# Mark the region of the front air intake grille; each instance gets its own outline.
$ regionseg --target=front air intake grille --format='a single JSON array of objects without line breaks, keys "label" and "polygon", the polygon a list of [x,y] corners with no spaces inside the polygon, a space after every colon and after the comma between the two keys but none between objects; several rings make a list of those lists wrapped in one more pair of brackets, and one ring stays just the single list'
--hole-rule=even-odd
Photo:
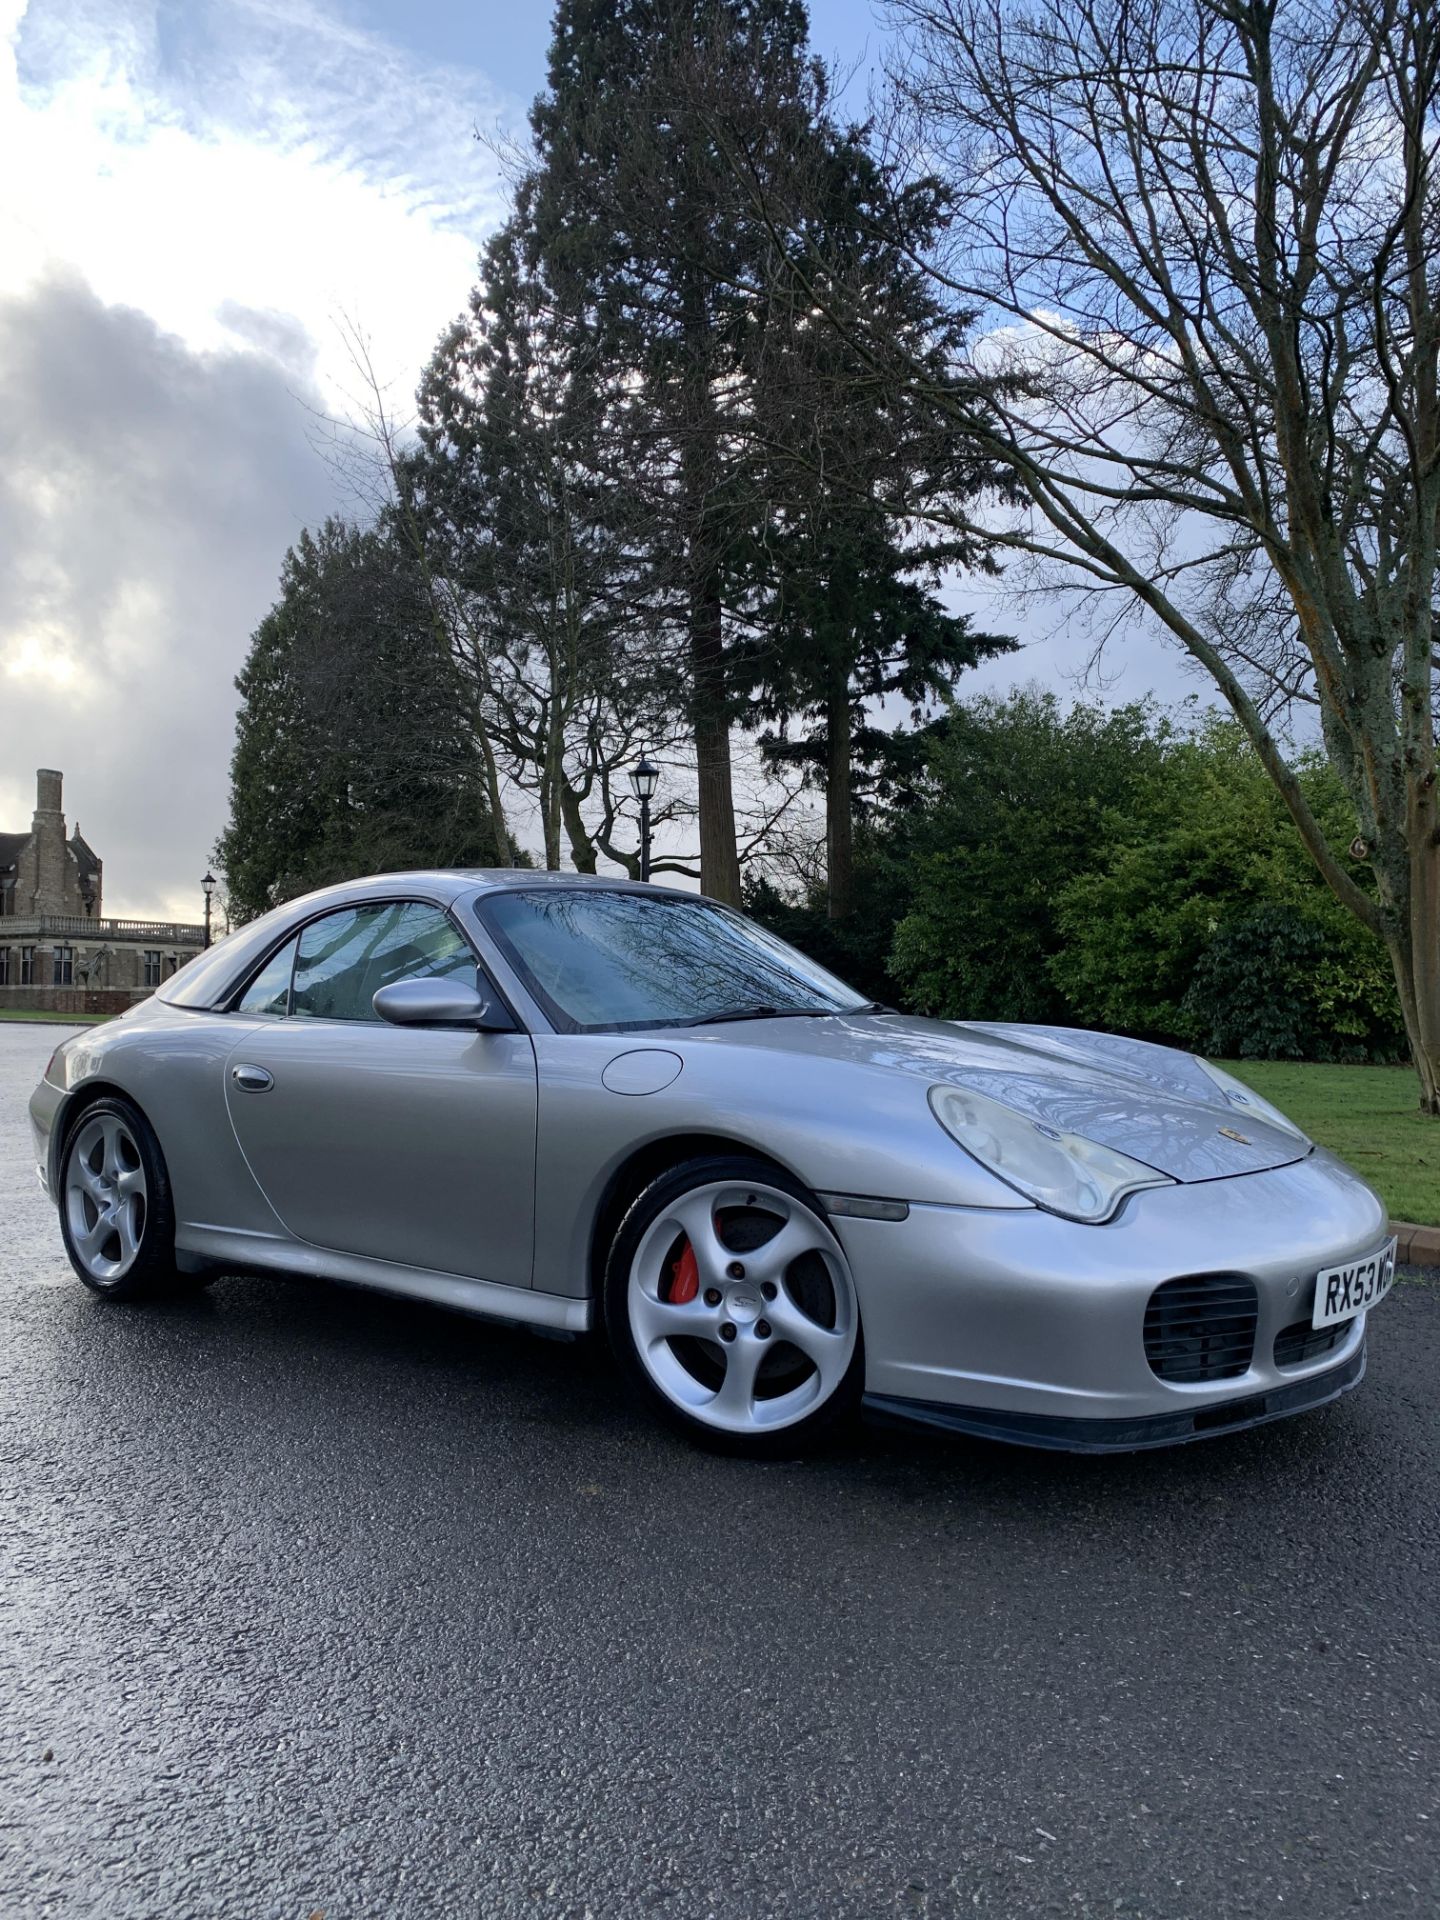
[{"label": "front air intake grille", "polygon": [[1343,1322],[1315,1330],[1307,1320],[1288,1325],[1277,1334],[1274,1346],[1274,1362],[1277,1367],[1298,1366],[1330,1352],[1353,1327],[1353,1321]]},{"label": "front air intake grille", "polygon": [[1160,1379],[1179,1384],[1194,1384],[1234,1378],[1246,1373],[1252,1361],[1258,1306],[1255,1284],[1239,1275],[1211,1275],[1176,1279],[1159,1285],[1149,1298],[1144,1321],[1144,1346],[1151,1369]]}]

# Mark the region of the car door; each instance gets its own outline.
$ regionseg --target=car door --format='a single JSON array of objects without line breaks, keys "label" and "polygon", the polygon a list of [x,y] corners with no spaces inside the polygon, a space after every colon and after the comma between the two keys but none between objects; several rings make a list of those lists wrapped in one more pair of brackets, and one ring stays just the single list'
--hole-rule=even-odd
[{"label": "car door", "polygon": [[234,1009],[250,1022],[225,1061],[225,1093],[231,1124],[255,1179],[291,1235],[318,1247],[509,1285],[529,1286],[532,1276],[537,1095],[535,1054],[528,1034],[391,1026],[373,1012],[373,992],[395,980],[428,975],[477,975],[476,954],[442,908],[419,900],[400,900],[344,907],[312,920],[257,973]]}]

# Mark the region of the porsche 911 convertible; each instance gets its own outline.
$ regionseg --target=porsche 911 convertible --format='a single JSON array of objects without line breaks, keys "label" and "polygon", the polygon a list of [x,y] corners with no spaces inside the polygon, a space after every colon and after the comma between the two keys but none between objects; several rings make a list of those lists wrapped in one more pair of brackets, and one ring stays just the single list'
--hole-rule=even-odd
[{"label": "porsche 911 convertible", "polygon": [[1238,1080],[1195,1056],[1130,1039],[1069,1029],[911,1018],[866,1000],[755,924],[711,900],[659,887],[522,871],[383,875],[295,899],[219,942],[122,1018],[64,1040],[29,1103],[40,1170],[76,1273],[96,1293],[126,1300],[233,1271],[294,1270],[571,1335],[601,1328],[638,1393],[690,1437],[745,1453],[793,1450],[864,1402],[879,1414],[1030,1444],[1086,1450],[1141,1448],[1230,1431],[1329,1402],[1362,1378],[1367,1313],[1392,1285],[1395,1245],[1375,1193]]}]

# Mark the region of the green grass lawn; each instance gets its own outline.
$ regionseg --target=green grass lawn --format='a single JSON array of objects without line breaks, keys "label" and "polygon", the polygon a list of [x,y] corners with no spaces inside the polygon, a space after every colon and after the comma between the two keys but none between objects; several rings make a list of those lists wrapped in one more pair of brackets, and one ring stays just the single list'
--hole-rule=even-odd
[{"label": "green grass lawn", "polygon": [[31,1009],[0,1009],[0,1022],[17,1022],[60,1023],[78,1025],[98,1024],[112,1017],[106,1014],[80,1014],[70,1015]]},{"label": "green grass lawn", "polygon": [[1224,1066],[1287,1114],[1317,1142],[1338,1154],[1377,1189],[1395,1219],[1440,1226],[1440,1120],[1423,1118],[1417,1110],[1417,1081],[1411,1069],[1368,1066],[1342,1066],[1286,1062],[1228,1061]]}]

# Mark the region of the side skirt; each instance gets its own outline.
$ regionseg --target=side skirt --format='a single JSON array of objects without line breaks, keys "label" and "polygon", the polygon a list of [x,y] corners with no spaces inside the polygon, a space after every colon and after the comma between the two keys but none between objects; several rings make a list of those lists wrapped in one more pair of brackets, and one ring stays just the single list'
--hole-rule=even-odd
[{"label": "side skirt", "polygon": [[414,1268],[342,1252],[315,1248],[294,1240],[187,1223],[177,1236],[177,1263],[208,1266],[221,1271],[273,1271],[315,1277],[436,1303],[481,1317],[567,1334],[583,1333],[592,1325],[590,1300],[495,1284],[484,1280]]}]

